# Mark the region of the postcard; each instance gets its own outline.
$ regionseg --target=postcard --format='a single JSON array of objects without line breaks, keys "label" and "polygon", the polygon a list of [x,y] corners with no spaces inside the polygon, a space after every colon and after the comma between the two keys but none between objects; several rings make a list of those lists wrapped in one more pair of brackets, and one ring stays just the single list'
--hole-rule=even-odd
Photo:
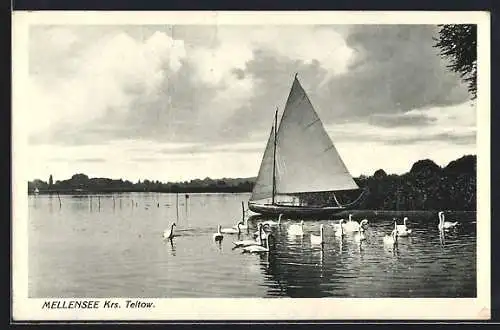
[{"label": "postcard", "polygon": [[490,18],[488,12],[223,12],[13,12],[12,191],[13,195],[12,238],[13,321],[90,321],[95,320],[184,321],[415,320],[482,320],[490,318]]}]

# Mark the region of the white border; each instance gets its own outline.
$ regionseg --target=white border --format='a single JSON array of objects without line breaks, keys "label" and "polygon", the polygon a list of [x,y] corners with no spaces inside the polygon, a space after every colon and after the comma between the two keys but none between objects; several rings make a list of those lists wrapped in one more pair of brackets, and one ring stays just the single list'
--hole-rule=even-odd
[{"label": "white border", "polygon": [[[490,110],[490,17],[488,12],[406,12],[402,11],[382,12],[237,12],[60,12],[49,11],[39,12],[17,11],[12,13],[12,65],[13,69],[12,134],[12,198],[14,202],[12,216],[12,272],[13,298],[12,315],[14,321],[33,320],[226,320],[289,320],[404,319],[477,320],[490,319]],[[26,183],[29,179],[26,174],[27,137],[23,129],[23,120],[30,118],[27,97],[23,93],[23,85],[28,76],[28,29],[31,24],[68,24],[117,25],[144,24],[207,24],[256,25],[349,24],[441,24],[460,23],[478,24],[478,42],[477,153],[477,295],[477,299],[394,299],[390,298],[366,299],[329,298],[325,299],[213,299],[148,299],[157,307],[146,310],[123,309],[73,310],[49,310],[40,308],[46,299],[29,299],[27,289],[27,232],[27,219],[28,215]],[[123,304],[125,299],[112,299]],[[66,302],[71,299],[59,299]]]}]

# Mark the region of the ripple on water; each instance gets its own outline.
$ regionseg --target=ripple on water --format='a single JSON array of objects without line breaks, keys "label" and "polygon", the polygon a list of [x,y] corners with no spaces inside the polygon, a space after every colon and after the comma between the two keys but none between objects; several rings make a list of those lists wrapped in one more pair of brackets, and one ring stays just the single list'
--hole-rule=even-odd
[{"label": "ripple on water", "polygon": [[[115,195],[117,205],[122,201],[122,208],[112,209],[113,202],[110,196],[101,196],[101,211],[89,210],[89,199],[84,196],[72,198],[61,196],[64,208],[50,206],[50,199],[43,197],[38,198],[35,208],[31,202],[29,213],[29,297],[107,297],[111,296],[174,297],[474,297],[476,293],[476,225],[475,214],[455,214],[463,224],[458,230],[446,231],[443,238],[437,228],[437,217],[411,215],[408,225],[413,231],[410,237],[400,238],[396,249],[385,247],[381,239],[392,230],[392,218],[371,218],[366,241],[360,245],[354,242],[351,233],[341,240],[334,236],[331,220],[316,222],[306,221],[304,236],[288,236],[286,228],[299,221],[284,220],[280,228],[274,228],[274,248],[269,254],[261,255],[242,254],[240,249],[233,250],[232,241],[238,239],[237,235],[226,235],[220,247],[211,240],[219,223],[225,227],[233,226],[241,213],[241,200],[246,200],[249,196],[236,194],[218,195],[191,194],[187,205],[180,207],[178,220],[175,206],[175,194],[138,194]],[[310,245],[310,234],[318,232],[320,223],[325,224],[325,243],[322,248]],[[177,226],[173,244],[162,239],[162,233],[174,218]],[[256,221],[248,221],[250,229],[242,232],[239,239],[248,239],[257,228]],[[132,198],[138,207],[130,208]]]}]

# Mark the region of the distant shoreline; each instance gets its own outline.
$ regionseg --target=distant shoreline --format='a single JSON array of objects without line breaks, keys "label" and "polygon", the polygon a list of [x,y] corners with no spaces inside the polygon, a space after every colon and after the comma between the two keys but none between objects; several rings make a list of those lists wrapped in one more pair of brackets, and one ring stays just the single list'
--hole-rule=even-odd
[{"label": "distant shoreline", "polygon": [[[368,192],[358,207],[365,210],[455,210],[472,211],[476,209],[476,155],[467,155],[450,162],[446,167],[439,166],[431,160],[426,159],[415,162],[409,172],[400,175],[388,174],[382,169],[375,171],[372,176],[361,176],[353,179],[359,188]],[[39,179],[28,182],[28,194],[53,195],[61,194],[68,195],[112,194],[127,193],[174,193],[185,194],[208,193],[252,193],[256,178],[247,178],[197,179],[181,182],[170,182],[164,183],[157,180],[147,180],[132,182],[128,180],[103,178],[91,178],[84,174],[79,173],[66,180],[54,181],[52,175],[47,182]],[[349,190],[332,192],[328,191],[316,191],[291,194],[287,194],[298,198],[307,205],[318,206],[337,205],[337,200],[342,204],[347,204],[357,199],[360,194],[359,190]]]},{"label": "distant shoreline", "polygon": [[[228,189],[216,189],[212,190],[210,189],[200,190],[196,189],[186,190],[140,190],[135,189],[125,190],[114,189],[84,190],[40,190],[38,194],[39,195],[55,195],[59,193],[61,195],[79,195],[102,194],[108,194],[131,193],[154,193],[177,194],[194,194],[201,193],[199,194],[208,193],[251,193],[251,190],[241,190],[235,189],[232,187]],[[31,190],[28,191],[28,195],[37,195],[36,193]]]}]

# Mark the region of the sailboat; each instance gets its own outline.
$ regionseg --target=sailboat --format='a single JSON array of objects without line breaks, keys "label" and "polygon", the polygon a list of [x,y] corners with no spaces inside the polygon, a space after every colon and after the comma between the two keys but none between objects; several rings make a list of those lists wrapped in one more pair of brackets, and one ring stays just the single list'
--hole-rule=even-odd
[{"label": "sailboat", "polygon": [[[257,178],[248,205],[251,211],[264,215],[276,215],[281,214],[292,217],[303,217],[331,215],[355,207],[364,195],[365,190],[352,202],[348,204],[340,204],[334,192],[361,190],[349,172],[324,127],[310,100],[295,74],[295,77],[278,126],[278,110],[276,110],[273,124],[262,159]],[[333,197],[332,205],[319,205],[303,198],[304,194],[324,193],[329,192]]]}]

